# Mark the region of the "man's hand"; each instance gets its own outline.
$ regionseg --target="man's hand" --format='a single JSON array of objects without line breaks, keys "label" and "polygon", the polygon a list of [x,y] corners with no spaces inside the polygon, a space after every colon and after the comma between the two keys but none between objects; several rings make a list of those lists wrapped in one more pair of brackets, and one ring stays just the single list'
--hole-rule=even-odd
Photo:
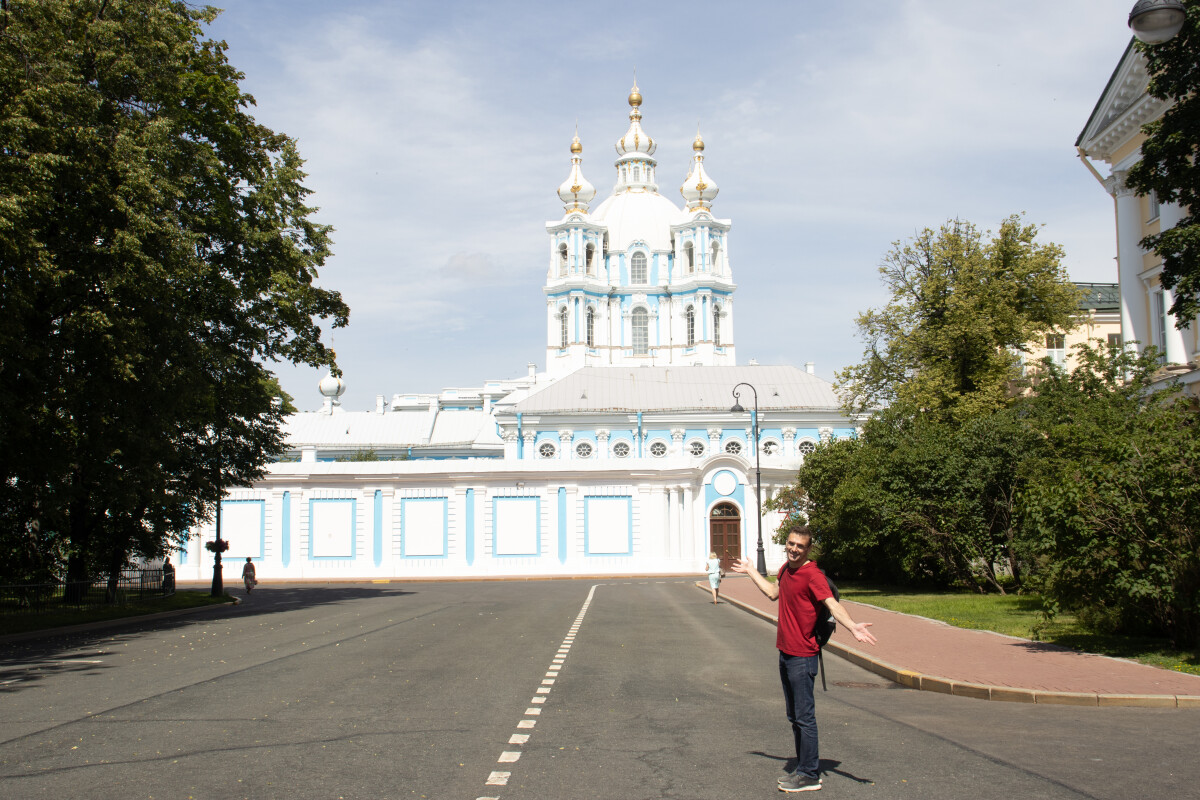
[{"label": "man's hand", "polygon": [[849,630],[857,641],[873,645],[877,644],[876,637],[867,629],[873,624],[869,622],[862,622],[849,626]]},{"label": "man's hand", "polygon": [[748,559],[740,559],[731,566],[732,571],[745,574],[756,573],[756,569]]}]

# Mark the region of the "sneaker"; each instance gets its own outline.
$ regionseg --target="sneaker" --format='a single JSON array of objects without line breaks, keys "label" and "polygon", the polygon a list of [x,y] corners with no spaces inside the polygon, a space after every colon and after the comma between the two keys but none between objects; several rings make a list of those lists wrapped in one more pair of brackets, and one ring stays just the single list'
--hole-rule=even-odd
[{"label": "sneaker", "polygon": [[812,778],[799,773],[795,773],[786,780],[779,783],[779,790],[785,792],[795,792],[819,790],[822,788],[820,778]]}]

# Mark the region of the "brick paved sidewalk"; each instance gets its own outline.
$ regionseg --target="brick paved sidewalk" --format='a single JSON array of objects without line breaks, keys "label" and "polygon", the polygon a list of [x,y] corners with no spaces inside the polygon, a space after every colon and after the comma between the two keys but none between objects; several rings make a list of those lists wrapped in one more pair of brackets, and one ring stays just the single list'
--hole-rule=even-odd
[{"label": "brick paved sidewalk", "polygon": [[[1090,705],[1200,706],[1200,676],[1179,673],[1120,659],[1082,653],[1047,644],[986,632],[957,628],[941,622],[847,601],[846,605],[856,621],[870,622],[880,644],[873,646],[861,644],[839,629],[827,650],[897,682],[917,688],[988,699]],[[730,576],[721,583],[721,596],[774,621],[776,605],[761,594],[748,577]]]}]

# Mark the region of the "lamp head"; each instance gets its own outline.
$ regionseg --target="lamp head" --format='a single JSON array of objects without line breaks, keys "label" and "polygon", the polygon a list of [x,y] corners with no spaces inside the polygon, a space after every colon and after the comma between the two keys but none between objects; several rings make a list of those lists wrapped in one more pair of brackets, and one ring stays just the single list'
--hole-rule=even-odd
[{"label": "lamp head", "polygon": [[1177,35],[1182,28],[1186,19],[1186,10],[1181,0],[1138,0],[1129,14],[1128,24],[1138,39],[1150,45],[1163,43]]},{"label": "lamp head", "polygon": [[740,402],[735,402],[734,406],[731,409],[731,413],[745,413],[745,409],[740,405]]}]

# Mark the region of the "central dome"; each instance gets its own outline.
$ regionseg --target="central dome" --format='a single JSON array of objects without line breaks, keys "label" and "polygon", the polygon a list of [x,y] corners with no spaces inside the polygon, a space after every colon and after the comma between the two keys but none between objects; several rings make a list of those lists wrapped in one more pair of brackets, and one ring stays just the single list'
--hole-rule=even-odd
[{"label": "central dome", "polygon": [[672,249],[670,227],[683,219],[683,212],[668,199],[657,193],[627,191],[608,197],[592,214],[592,219],[607,225],[609,237],[609,251],[624,252],[634,241],[642,241],[653,251],[667,251]]}]

